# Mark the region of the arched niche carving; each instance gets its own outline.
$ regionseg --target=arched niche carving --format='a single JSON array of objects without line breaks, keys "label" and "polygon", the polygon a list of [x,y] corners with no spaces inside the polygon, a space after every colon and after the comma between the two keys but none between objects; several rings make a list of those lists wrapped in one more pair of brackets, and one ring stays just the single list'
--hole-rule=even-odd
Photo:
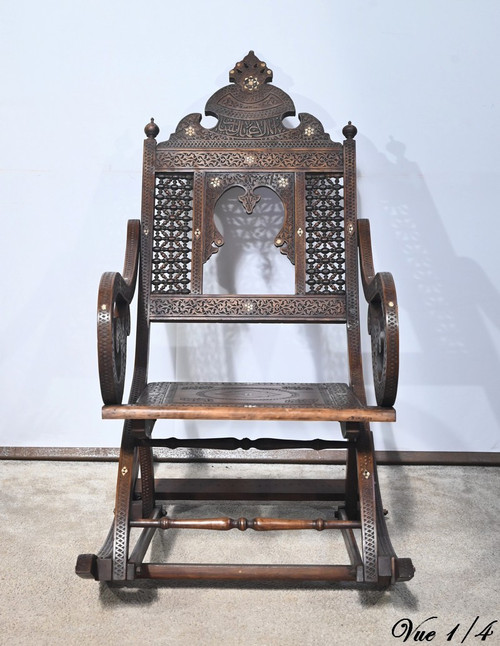
[{"label": "arched niche carving", "polygon": [[258,189],[267,188],[277,195],[284,208],[284,213],[282,225],[274,238],[274,245],[280,249],[281,253],[287,256],[291,263],[295,264],[295,255],[293,229],[294,209],[294,173],[205,173],[205,180],[205,250],[204,259],[205,263],[224,243],[224,237],[218,229],[213,219],[216,204],[223,194],[232,187],[238,187],[244,190],[238,194],[238,199],[248,215],[251,215],[261,198]]},{"label": "arched niche carving", "polygon": [[222,189],[214,203],[212,213],[213,231],[218,242],[217,252],[204,267],[203,290],[204,294],[271,294],[276,293],[293,294],[295,289],[295,267],[284,259],[282,254],[277,253],[277,240],[282,244],[282,233],[285,227],[286,213],[285,205],[280,195],[269,187],[262,185],[252,188],[252,193],[255,197],[255,203],[250,212],[245,205],[245,196],[248,190],[238,184],[232,184]]}]

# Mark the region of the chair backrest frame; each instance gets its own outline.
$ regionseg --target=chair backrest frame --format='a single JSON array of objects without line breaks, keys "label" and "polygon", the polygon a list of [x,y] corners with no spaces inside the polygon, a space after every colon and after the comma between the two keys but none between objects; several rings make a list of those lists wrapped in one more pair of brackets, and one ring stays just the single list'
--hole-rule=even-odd
[{"label": "chair backrest frame", "polygon": [[[138,342],[136,350],[137,388],[146,378],[150,323],[160,321],[271,322],[346,323],[351,382],[359,398],[365,400],[360,351],[357,241],[355,128],[350,122],[343,130],[345,141],[333,142],[318,119],[307,113],[299,114],[299,125],[292,129],[283,123],[284,117],[296,115],[291,97],[270,83],[273,72],[251,52],[230,71],[231,84],[220,89],[207,102],[205,113],[218,119],[213,129],[201,126],[202,114],[191,114],[182,119],[168,141],[156,142],[159,129],[152,119],[145,129],[141,231],[141,258],[138,309]],[[284,206],[284,223],[273,244],[295,265],[295,294],[204,294],[203,289],[203,267],[224,242],[214,222],[214,206],[225,191],[236,185],[245,192],[238,198],[250,215],[258,199],[254,190],[265,186],[277,194]]]}]

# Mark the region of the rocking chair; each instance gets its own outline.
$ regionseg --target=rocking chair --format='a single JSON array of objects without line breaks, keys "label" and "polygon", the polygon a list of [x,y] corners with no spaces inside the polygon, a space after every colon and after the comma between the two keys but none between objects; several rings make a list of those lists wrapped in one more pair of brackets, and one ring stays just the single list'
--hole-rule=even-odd
[{"label": "rocking chair", "polygon": [[[251,52],[229,72],[230,84],[217,91],[206,104],[206,114],[217,118],[216,126],[203,128],[200,114],[187,115],[167,141],[157,143],[158,128],[153,119],[145,128],[142,207],[142,219],[129,221],[123,273],[105,273],[101,280],[97,304],[99,376],[103,400],[102,418],[125,420],[118,469],[114,518],[108,538],[99,553],[78,556],[76,574],[102,581],[125,582],[141,579],[210,579],[217,580],[346,581],[382,586],[411,579],[415,570],[409,558],[397,558],[388,536],[379,490],[370,422],[393,422],[398,378],[398,307],[392,275],[374,271],[368,220],[356,219],[355,126],[350,123],[343,128],[344,142],[335,144],[314,116],[300,113],[298,127],[285,126],[284,118],[295,115],[294,103],[285,92],[270,84],[273,75],[268,66]],[[269,383],[147,382],[151,324],[175,322],[318,323],[346,326],[349,383]],[[347,549],[347,563],[318,565],[176,564],[143,562],[154,534],[170,529],[228,530],[340,530]],[[280,230],[270,236],[270,252],[283,254],[293,267],[295,287],[291,294],[206,293],[203,273],[225,241],[213,213],[220,197],[236,186],[251,228],[252,214],[261,196],[255,191],[264,187],[276,194],[285,208]],[[345,479],[269,480],[221,479],[196,483],[192,480],[154,478],[154,447],[210,449],[223,452],[245,449],[290,453],[299,448],[320,454],[326,449],[344,449],[346,458]],[[339,421],[343,439],[327,440],[210,438],[204,439],[161,438],[152,436],[156,420]],[[181,500],[237,500],[249,501],[332,500],[330,518],[178,518],[167,516],[164,505]],[[362,370],[358,292],[358,266],[368,309],[368,326],[371,340],[376,406],[367,405]],[[129,306],[138,287],[135,365],[129,402],[123,405],[127,337],[130,332]],[[139,528],[139,537],[132,546],[131,529]]]}]

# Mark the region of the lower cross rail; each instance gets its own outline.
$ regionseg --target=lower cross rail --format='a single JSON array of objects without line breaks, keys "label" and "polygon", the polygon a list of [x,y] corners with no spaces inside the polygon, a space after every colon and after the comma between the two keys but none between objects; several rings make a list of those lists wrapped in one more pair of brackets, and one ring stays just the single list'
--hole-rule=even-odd
[{"label": "lower cross rail", "polygon": [[314,530],[318,531],[336,529],[344,530],[361,528],[361,521],[313,519],[293,519],[259,518],[248,519],[243,517],[236,519],[225,517],[197,519],[180,519],[164,517],[160,519],[142,519],[130,521],[130,528],[156,528],[164,530],[169,529],[199,529],[225,531],[236,529],[243,531],[250,529],[257,531],[298,530]]}]

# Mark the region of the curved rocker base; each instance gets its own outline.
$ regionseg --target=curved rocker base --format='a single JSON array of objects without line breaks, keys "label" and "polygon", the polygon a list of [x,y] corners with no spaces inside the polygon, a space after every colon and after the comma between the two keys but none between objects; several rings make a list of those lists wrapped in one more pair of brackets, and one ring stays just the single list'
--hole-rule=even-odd
[{"label": "curved rocker base", "polygon": [[[396,556],[388,535],[377,479],[370,431],[361,431],[356,441],[335,442],[336,447],[342,443],[348,452],[346,479],[166,479],[154,479],[151,448],[144,448],[145,440],[133,439],[133,433],[125,435],[118,475],[116,519],[113,523],[106,542],[98,554],[80,554],[77,560],[76,574],[81,577],[100,581],[127,582],[144,579],[172,580],[253,581],[304,583],[313,581],[350,582],[362,585],[386,587],[394,583],[411,580],[415,570],[410,559]],[[169,563],[147,563],[143,561],[154,534],[169,529],[194,529],[208,531],[252,530],[260,532],[316,530],[342,534],[349,562],[345,564],[308,565]],[[166,516],[165,507],[168,503],[193,501],[196,505],[204,501],[223,500],[283,503],[293,501],[332,501],[332,511],[329,519],[319,518],[177,518]],[[131,529],[142,530],[134,546],[129,545]],[[265,440],[265,448],[271,446],[272,440]]]}]

